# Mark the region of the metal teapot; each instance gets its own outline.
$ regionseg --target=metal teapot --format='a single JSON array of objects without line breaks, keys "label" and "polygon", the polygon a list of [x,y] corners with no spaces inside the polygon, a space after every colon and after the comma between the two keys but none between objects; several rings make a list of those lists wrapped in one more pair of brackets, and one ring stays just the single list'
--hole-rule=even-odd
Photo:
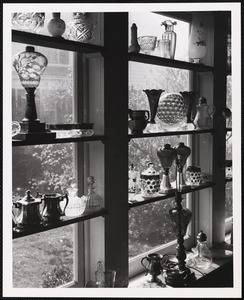
[{"label": "metal teapot", "polygon": [[[201,97],[199,100],[199,105],[196,106],[197,112],[193,122],[196,128],[199,129],[204,129],[211,128],[212,126],[212,117],[216,110],[214,106],[212,105],[208,105],[205,97]],[[212,111],[210,113],[210,107],[212,107]]]},{"label": "metal teapot", "polygon": [[[44,205],[42,211],[42,215],[44,219],[44,221],[50,222],[54,222],[59,220],[61,216],[64,216],[65,214],[65,210],[68,204],[69,200],[67,194],[66,195],[62,195],[54,193],[50,194],[43,194],[43,195],[38,193],[38,195],[44,203]],[[62,210],[59,203],[64,200],[65,198],[66,200],[66,202],[63,208]]]},{"label": "metal teapot", "polygon": [[38,198],[34,198],[31,194],[32,193],[28,190],[23,198],[13,203],[15,207],[20,209],[20,211],[18,215],[13,215],[12,219],[16,226],[14,228],[15,231],[32,229],[35,227],[39,227],[43,225],[43,219],[40,212],[40,205],[42,200]]},{"label": "metal teapot", "polygon": [[[160,275],[163,270],[163,264],[162,264],[166,259],[167,261],[168,256],[166,255],[159,254],[155,253],[152,253],[147,256],[143,258],[142,258],[141,262],[142,266],[146,269],[146,276],[148,273],[152,276],[149,282],[161,283],[161,280],[156,276]],[[147,260],[148,264],[146,267],[144,264],[144,260]]]}]

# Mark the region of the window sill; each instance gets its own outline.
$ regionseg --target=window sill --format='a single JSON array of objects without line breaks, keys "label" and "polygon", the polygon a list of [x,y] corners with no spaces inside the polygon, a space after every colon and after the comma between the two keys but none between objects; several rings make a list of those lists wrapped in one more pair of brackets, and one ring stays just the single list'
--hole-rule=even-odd
[{"label": "window sill", "polygon": [[[190,287],[233,287],[233,258],[231,254],[229,257],[223,258],[214,258],[211,267],[207,270],[206,270],[204,275],[196,270],[191,270],[195,272],[196,280]],[[165,284],[165,274],[163,273],[157,277],[163,282],[159,285],[154,283],[149,283],[146,281],[151,279],[151,275],[144,275],[144,273],[130,279],[129,283],[128,288],[174,288]],[[224,243],[214,249],[219,249],[232,250],[232,246],[228,244]],[[218,280],[221,279],[221,282]],[[225,276],[225,274],[229,276]]]}]

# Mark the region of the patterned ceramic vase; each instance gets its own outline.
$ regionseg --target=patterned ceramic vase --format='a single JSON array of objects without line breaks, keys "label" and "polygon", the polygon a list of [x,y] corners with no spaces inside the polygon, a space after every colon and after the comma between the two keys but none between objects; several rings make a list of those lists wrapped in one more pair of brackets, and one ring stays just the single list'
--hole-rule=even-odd
[{"label": "patterned ceramic vase", "polygon": [[177,130],[185,121],[186,123],[186,117],[187,107],[184,99],[181,94],[177,93],[166,93],[168,94],[164,94],[160,97],[157,112],[157,116],[161,122],[163,129],[167,131],[173,130]]},{"label": "patterned ceramic vase", "polygon": [[153,163],[149,163],[147,169],[141,173],[140,177],[141,189],[142,190],[141,192],[143,196],[151,196],[159,192],[161,182],[159,173],[154,169]]},{"label": "patterned ceramic vase", "polygon": [[80,13],[73,13],[73,17],[67,21],[66,32],[66,37],[67,39],[81,42],[85,42],[87,43],[92,41],[93,40],[94,30],[95,27],[86,13],[82,13],[78,12]]}]

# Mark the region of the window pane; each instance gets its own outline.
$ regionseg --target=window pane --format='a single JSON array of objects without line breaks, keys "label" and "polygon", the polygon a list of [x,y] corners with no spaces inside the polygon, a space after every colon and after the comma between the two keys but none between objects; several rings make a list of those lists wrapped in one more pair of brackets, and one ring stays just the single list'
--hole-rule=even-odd
[{"label": "window pane", "polygon": [[[129,36],[128,45],[130,45],[131,39],[131,33],[130,28],[134,22],[137,27],[137,37],[144,36],[156,36],[158,41],[162,39],[162,35],[165,31],[165,27],[160,24],[167,20],[175,21],[178,23],[174,27],[174,31],[177,35],[176,42],[175,59],[180,60],[188,61],[188,47],[189,27],[189,23],[171,18],[171,17],[166,16],[155,13],[147,12],[129,12]],[[160,54],[159,47],[156,47],[154,51],[149,55],[161,56]]]},{"label": "window pane", "polygon": [[73,237],[72,239],[73,226],[69,225],[53,230],[20,238],[13,240],[13,288],[49,288],[62,285],[73,280]]},{"label": "window pane", "polygon": [[[172,228],[168,215],[168,211],[172,208],[177,207],[173,197],[165,200],[154,203],[141,206],[130,209],[129,214],[129,258],[132,258],[150,250],[158,246],[166,244],[176,239],[176,236]],[[182,201],[182,206],[185,207],[185,201]]]},{"label": "window pane", "polygon": [[[129,257],[131,258],[143,253],[156,247],[167,243],[176,239],[175,235],[172,233],[170,221],[167,217],[167,213],[169,209],[175,206],[174,198],[130,209],[129,214]],[[150,110],[147,96],[143,90],[146,89],[160,89],[165,90],[165,93],[178,93],[181,91],[189,91],[190,82],[189,81],[189,71],[153,65],[129,62],[129,100],[128,107],[133,110]],[[182,136],[175,136],[141,139],[132,139],[129,144],[129,165],[134,164],[136,170],[140,173],[146,169],[149,162],[153,163],[155,169],[159,172],[162,178],[162,167],[159,159],[157,156],[157,149],[167,143],[171,144],[172,147],[178,145],[179,141],[187,144],[187,135]],[[149,35],[155,35],[160,40],[165,29],[160,26],[163,21],[169,19],[161,15],[150,13],[143,13],[129,13],[129,25],[136,23],[138,30],[138,36]],[[189,24],[177,20],[177,25],[174,27],[177,34],[177,41],[182,47],[176,47],[176,59],[188,60],[187,51],[188,46]],[[175,162],[169,173],[170,182],[174,184],[175,178]],[[155,122],[160,126],[160,122],[156,115]],[[159,55],[157,49],[150,55]],[[129,45],[130,43],[130,30],[129,32]]]},{"label": "window pane", "polygon": [[[169,199],[159,202],[146,205],[141,207],[130,209],[129,214],[129,254],[130,258],[136,256],[157,246],[163,245],[175,239],[175,237],[171,230],[171,225],[167,215],[168,210],[175,206],[174,199]],[[134,139],[129,142],[129,164],[134,164],[136,170],[140,173],[146,169],[149,162],[153,163],[155,168],[160,174],[162,179],[162,167],[159,159],[157,156],[157,149],[167,143],[171,144],[172,147],[178,145],[179,142],[183,142],[187,145],[187,136],[184,135],[179,137],[175,136],[140,139]],[[175,171],[176,167],[174,162],[171,168],[170,167],[169,176],[170,182],[172,186],[175,186],[176,175]]]},{"label": "window pane", "polygon": [[[48,287],[48,277],[51,278],[49,287],[58,286],[73,280],[73,238],[72,240],[73,225],[54,230],[17,239],[13,241],[13,269],[14,287]],[[35,198],[37,191],[43,194],[58,193],[63,195],[66,191],[75,175],[74,158],[74,145],[70,143],[68,144],[56,144],[16,147],[12,147],[13,175],[13,201],[17,201],[24,196],[28,189]],[[46,69],[41,77],[40,85],[35,91],[35,95],[37,115],[41,122],[52,123],[65,123],[74,122],[73,109],[73,53],[65,51],[34,46],[36,51],[45,55],[49,62]],[[18,76],[13,67],[12,76],[12,90],[13,94],[12,103],[12,120],[21,122],[25,114],[26,100],[25,91],[21,84]],[[17,43],[13,43],[13,55],[21,51],[25,51],[25,45]],[[14,213],[19,214],[18,209],[14,209]]]}]

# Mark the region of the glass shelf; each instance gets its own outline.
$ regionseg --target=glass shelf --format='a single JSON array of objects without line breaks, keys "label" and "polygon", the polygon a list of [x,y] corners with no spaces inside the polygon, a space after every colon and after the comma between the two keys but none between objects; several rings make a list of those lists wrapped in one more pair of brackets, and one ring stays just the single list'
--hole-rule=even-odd
[{"label": "glass shelf", "polygon": [[101,135],[94,135],[92,136],[86,137],[68,138],[58,138],[51,140],[50,139],[44,140],[38,140],[40,141],[35,140],[31,141],[32,140],[27,141],[17,140],[12,139],[12,146],[26,146],[30,145],[49,144],[65,143],[80,142],[98,141],[102,141],[102,142],[106,139],[105,136]]},{"label": "glass shelf", "polygon": [[128,60],[130,61],[149,64],[168,67],[182,69],[200,72],[212,72],[214,71],[214,67],[205,65],[203,64],[199,64],[188,62],[171,59],[155,56],[138,53],[128,53]]},{"label": "glass shelf", "polygon": [[90,213],[83,213],[81,216],[77,217],[71,217],[63,216],[59,221],[51,223],[44,223],[44,225],[39,227],[32,230],[28,230],[18,231],[13,230],[13,239],[19,238],[20,237],[27,236],[33,234],[42,232],[53,229],[72,224],[79,222],[88,220],[99,217],[104,216],[108,214],[108,210],[106,209],[100,209],[102,210],[92,212]]},{"label": "glass shelf", "polygon": [[[129,204],[129,209],[135,207],[141,206],[147,204],[159,201],[170,198],[175,197],[175,189],[173,189],[172,192],[171,192],[167,194],[162,194],[158,196],[149,198],[147,198],[143,200],[143,197],[141,197],[142,201],[136,201],[130,200],[128,206]],[[181,195],[197,191],[202,190],[208,188],[214,187],[216,183],[212,182],[207,182],[209,183],[203,183],[196,186],[186,186],[188,187],[184,190],[180,192]]]},{"label": "glass shelf", "polygon": [[195,130],[179,131],[175,131],[157,132],[150,133],[136,134],[138,135],[132,134],[128,134],[129,141],[130,139],[141,138],[155,137],[164,136],[175,136],[193,134],[198,134],[211,133],[211,135],[214,131],[214,129],[198,129],[200,130]]},{"label": "glass shelf", "polygon": [[14,42],[23,43],[40,46],[71,51],[84,53],[88,54],[89,53],[99,53],[104,54],[104,48],[103,46],[86,43],[79,42],[75,41],[67,40],[63,38],[57,38],[49,36],[37,34],[26,32],[16,30],[12,30],[12,41]]}]

